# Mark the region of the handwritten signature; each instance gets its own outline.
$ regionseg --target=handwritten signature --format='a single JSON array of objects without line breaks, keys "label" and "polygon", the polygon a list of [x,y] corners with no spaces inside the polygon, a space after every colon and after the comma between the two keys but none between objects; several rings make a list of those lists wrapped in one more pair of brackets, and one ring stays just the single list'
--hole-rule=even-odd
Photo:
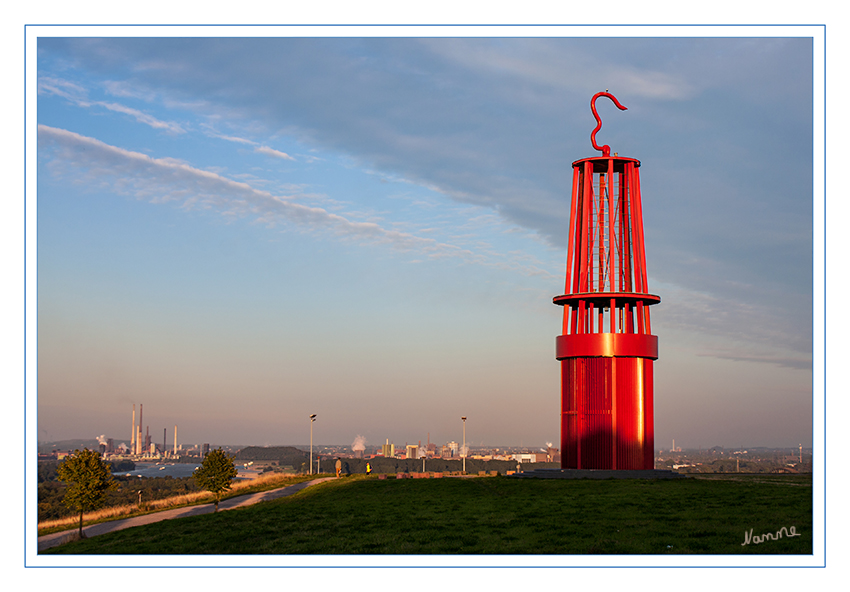
[{"label": "handwritten signature", "polygon": [[784,537],[792,537],[801,536],[801,534],[796,532],[795,526],[790,526],[789,528],[783,527],[778,530],[775,534],[770,532],[753,536],[753,527],[749,531],[745,531],[742,547],[751,543],[758,544],[768,540],[778,540]]}]

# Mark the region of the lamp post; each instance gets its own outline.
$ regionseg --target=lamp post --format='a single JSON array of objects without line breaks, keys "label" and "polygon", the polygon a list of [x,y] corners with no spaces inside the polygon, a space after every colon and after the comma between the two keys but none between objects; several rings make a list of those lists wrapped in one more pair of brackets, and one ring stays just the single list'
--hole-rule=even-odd
[{"label": "lamp post", "polygon": [[309,474],[312,475],[312,461],[313,439],[313,423],[315,422],[316,414],[312,414],[310,417],[310,462],[309,464],[310,470]]},{"label": "lamp post", "polygon": [[466,471],[465,463],[467,452],[465,442],[465,424],[467,419],[464,415],[462,418],[463,424],[463,435],[462,458],[462,471],[465,475]]}]

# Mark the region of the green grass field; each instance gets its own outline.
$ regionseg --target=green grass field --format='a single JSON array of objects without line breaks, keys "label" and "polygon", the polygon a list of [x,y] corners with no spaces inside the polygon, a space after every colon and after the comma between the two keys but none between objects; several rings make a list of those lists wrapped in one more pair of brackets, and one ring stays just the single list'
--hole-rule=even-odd
[{"label": "green grass field", "polygon": [[[357,476],[316,485],[291,497],[219,513],[167,521],[90,538],[51,549],[47,553],[88,554],[646,554],[810,554],[812,550],[812,491],[810,475],[717,475],[712,477],[675,480],[521,480],[502,477],[382,480]],[[758,535],[794,526],[800,536],[743,545],[745,530]]]}]

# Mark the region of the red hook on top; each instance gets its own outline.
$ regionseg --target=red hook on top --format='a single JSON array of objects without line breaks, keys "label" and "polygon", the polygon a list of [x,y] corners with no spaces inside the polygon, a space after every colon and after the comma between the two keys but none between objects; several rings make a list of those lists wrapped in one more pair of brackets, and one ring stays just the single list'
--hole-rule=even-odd
[{"label": "red hook on top", "polygon": [[599,147],[595,139],[596,133],[602,128],[602,121],[598,114],[595,106],[595,102],[598,97],[603,96],[610,98],[619,110],[627,110],[627,108],[621,104],[619,102],[615,97],[606,91],[596,93],[591,100],[591,110],[597,122],[596,127],[591,134],[591,141],[594,149],[602,151],[604,157],[610,156],[610,146],[606,145]]}]

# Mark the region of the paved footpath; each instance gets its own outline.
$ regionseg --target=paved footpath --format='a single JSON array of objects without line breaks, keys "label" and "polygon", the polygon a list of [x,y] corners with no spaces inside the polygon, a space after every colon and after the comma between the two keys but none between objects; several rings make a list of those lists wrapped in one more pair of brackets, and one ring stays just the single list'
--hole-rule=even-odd
[{"label": "paved footpath", "polygon": [[[161,511],[140,516],[95,524],[83,528],[84,534],[88,537],[95,536],[136,526],[143,525],[165,520],[210,513],[214,512],[214,503],[206,504]],[[219,510],[227,510],[242,507],[291,495],[309,486],[333,479],[335,477],[325,477],[292,485],[277,489],[234,497],[219,502]],[[64,531],[38,537],[38,552],[64,543],[65,539],[76,533],[79,529]]]}]

